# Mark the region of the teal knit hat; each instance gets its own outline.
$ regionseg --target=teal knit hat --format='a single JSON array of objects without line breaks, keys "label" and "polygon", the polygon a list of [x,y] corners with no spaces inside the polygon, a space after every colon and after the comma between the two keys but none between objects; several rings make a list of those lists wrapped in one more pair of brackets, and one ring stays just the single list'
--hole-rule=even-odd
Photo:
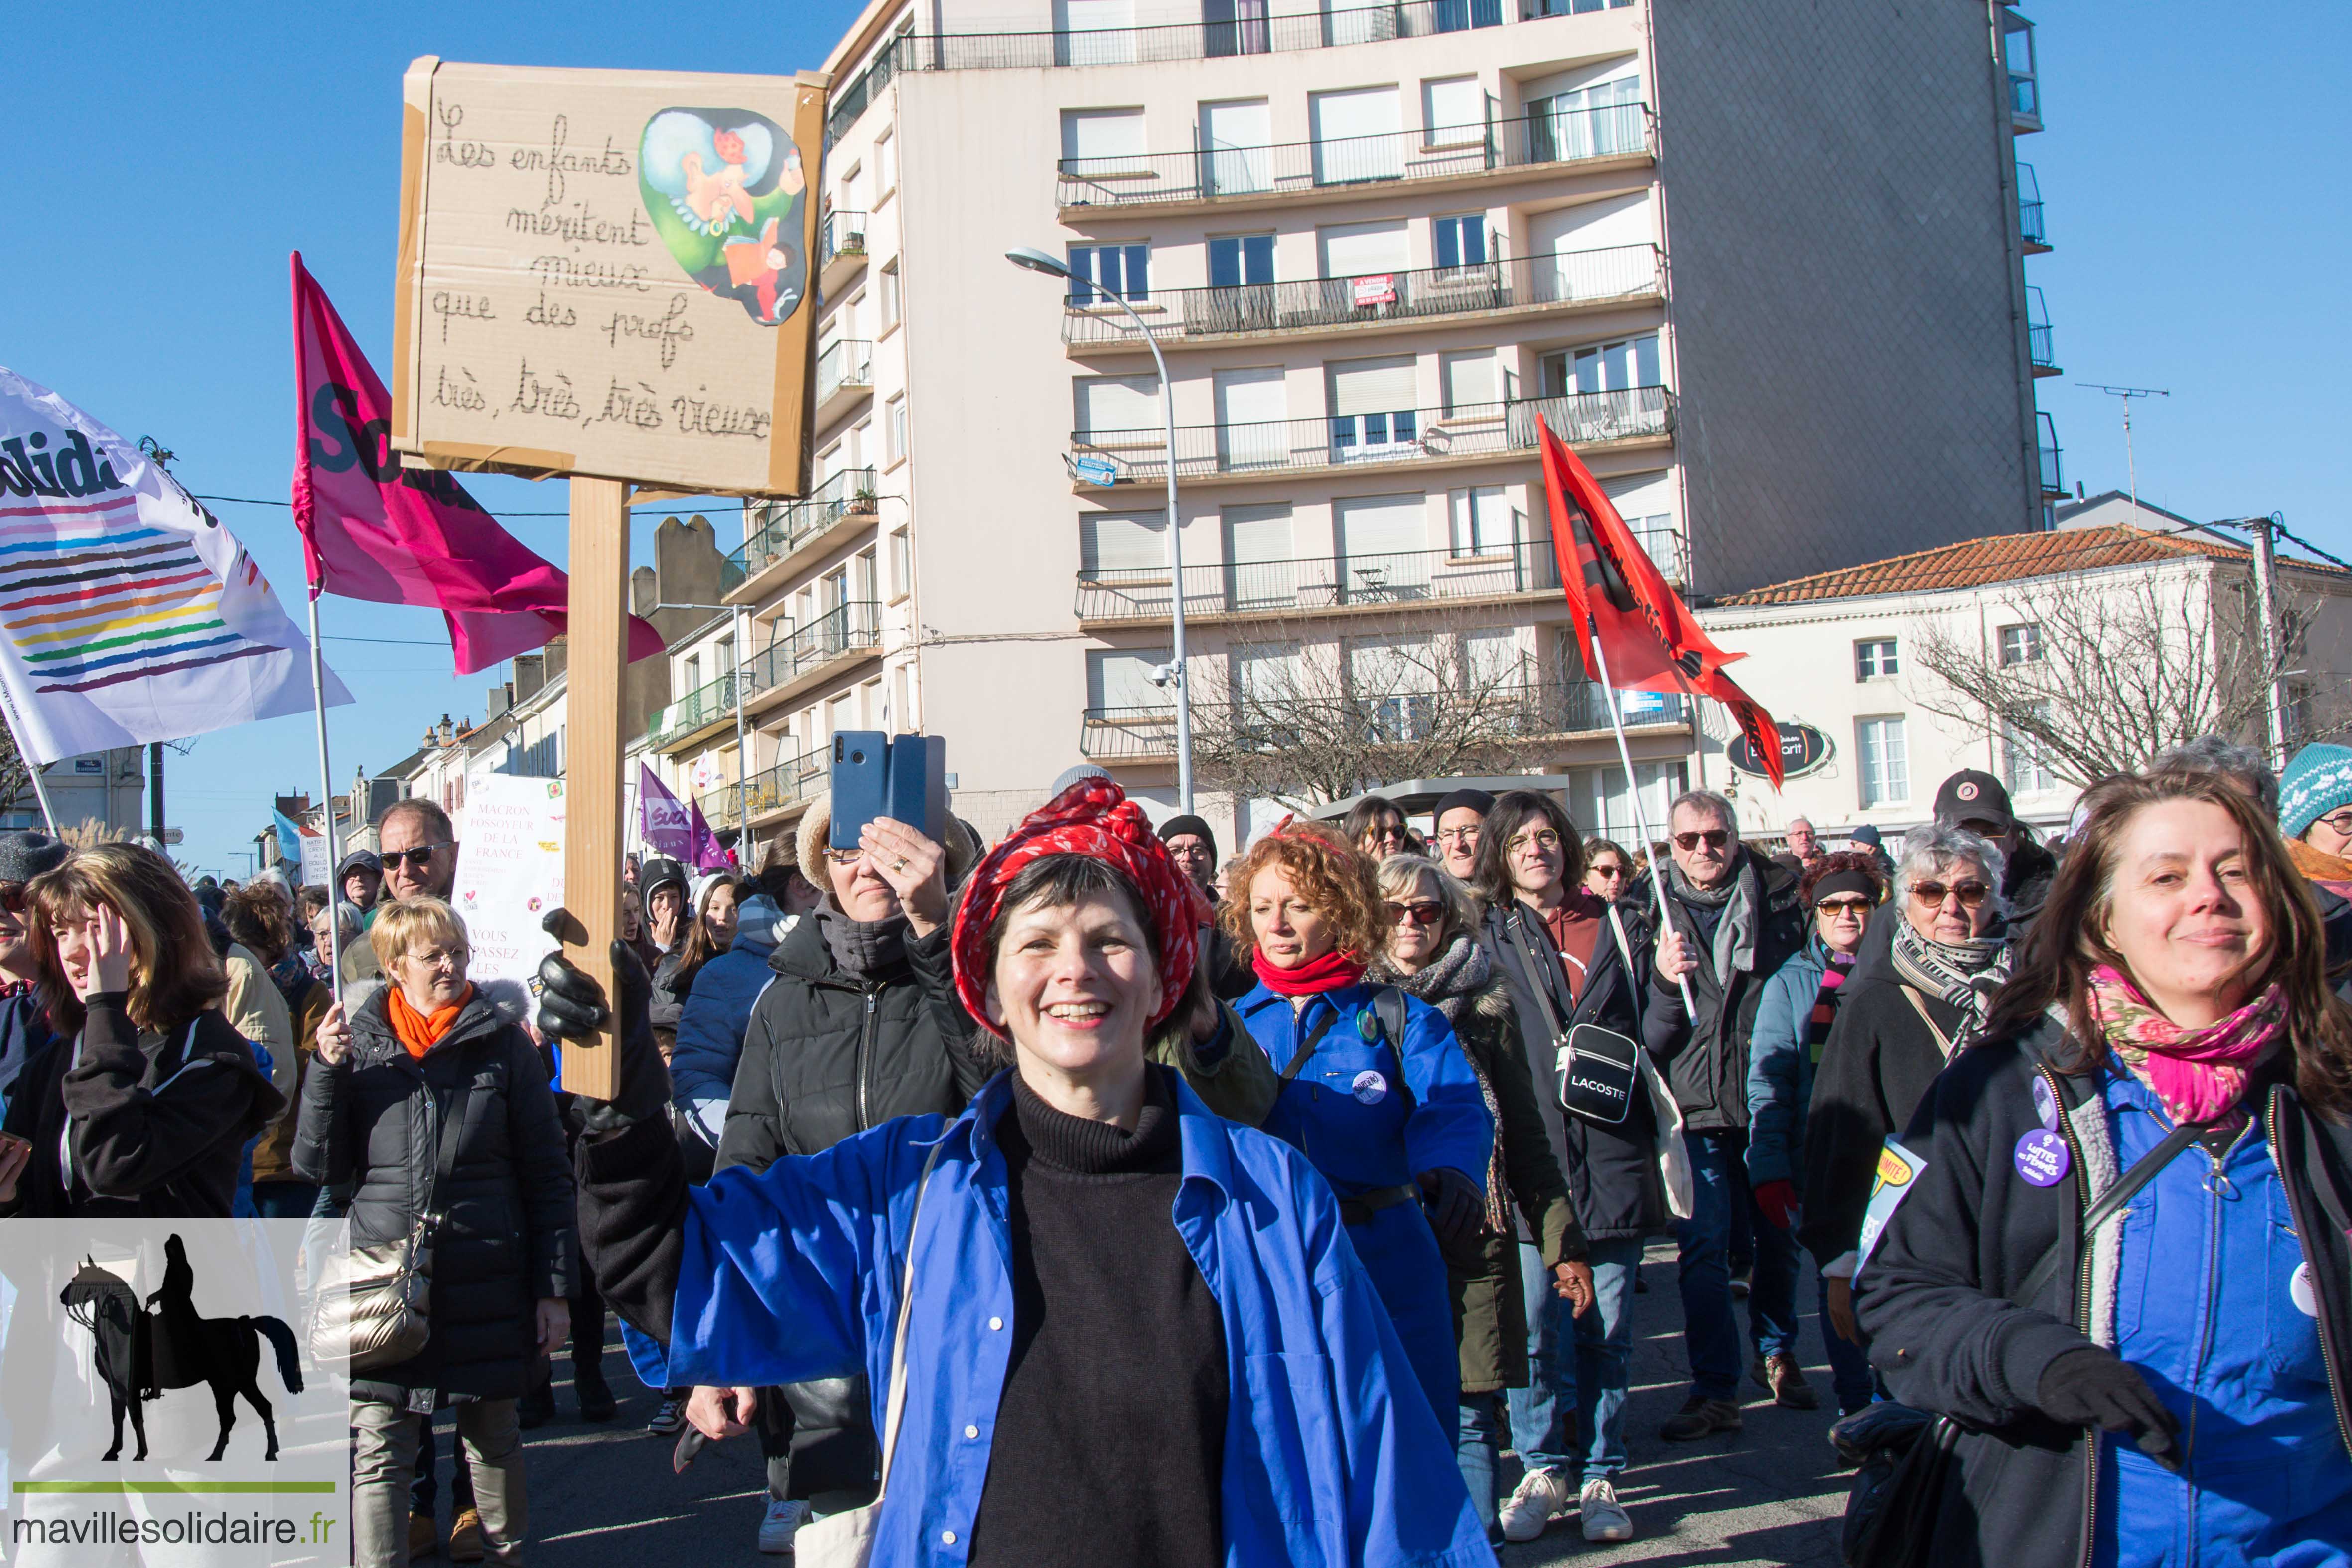
[{"label": "teal knit hat", "polygon": [[2299,838],[2314,821],[2347,805],[2352,805],[2352,749],[2336,745],[2314,743],[2304,748],[2289,763],[2280,780],[2280,827],[2285,837]]}]

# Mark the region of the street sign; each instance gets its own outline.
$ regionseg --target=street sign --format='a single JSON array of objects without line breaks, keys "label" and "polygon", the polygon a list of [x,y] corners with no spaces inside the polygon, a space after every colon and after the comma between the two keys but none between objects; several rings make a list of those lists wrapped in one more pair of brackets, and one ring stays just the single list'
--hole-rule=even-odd
[{"label": "street sign", "polygon": [[164,845],[179,845],[184,841],[184,831],[180,828],[167,826],[162,830],[161,838]]},{"label": "street sign", "polygon": [[1091,455],[1078,455],[1070,457],[1067,463],[1077,482],[1108,488],[1116,483],[1118,471],[1115,462],[1108,458]]},{"label": "street sign", "polygon": [[[1815,772],[1828,762],[1832,747],[1828,737],[1813,726],[1799,723],[1780,723],[1778,727],[1784,777],[1794,778]],[[1734,768],[1761,777],[1769,777],[1743,733],[1727,746],[1727,756]]]}]

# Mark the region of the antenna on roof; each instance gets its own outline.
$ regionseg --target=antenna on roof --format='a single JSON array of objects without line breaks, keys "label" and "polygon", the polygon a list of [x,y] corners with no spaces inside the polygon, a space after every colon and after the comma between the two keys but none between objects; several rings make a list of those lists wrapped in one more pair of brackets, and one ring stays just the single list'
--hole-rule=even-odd
[{"label": "antenna on roof", "polygon": [[2131,506],[2135,523],[2137,512],[2136,462],[2133,447],[2131,402],[2133,398],[2167,397],[2170,395],[2168,389],[2155,389],[2094,384],[2074,384],[2079,386],[2121,398],[2123,407],[2123,428],[2126,442],[2127,471]]}]

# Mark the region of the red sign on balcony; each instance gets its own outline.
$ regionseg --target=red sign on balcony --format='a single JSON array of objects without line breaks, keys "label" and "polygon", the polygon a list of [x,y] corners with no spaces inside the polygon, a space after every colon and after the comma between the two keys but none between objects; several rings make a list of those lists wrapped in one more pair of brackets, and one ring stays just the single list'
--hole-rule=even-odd
[{"label": "red sign on balcony", "polygon": [[1358,308],[1395,303],[1397,296],[1393,273],[1355,278],[1352,281],[1354,305]]}]

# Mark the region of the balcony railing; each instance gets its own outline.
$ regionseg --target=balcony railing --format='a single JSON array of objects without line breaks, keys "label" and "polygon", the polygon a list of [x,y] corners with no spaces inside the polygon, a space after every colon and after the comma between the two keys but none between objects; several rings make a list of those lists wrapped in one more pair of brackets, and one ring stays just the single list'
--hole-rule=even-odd
[{"label": "balcony railing", "polygon": [[829,779],[822,764],[823,753],[803,753],[728,786],[709,801],[715,823],[743,826],[752,818],[774,812],[824,792]]},{"label": "balcony railing", "polygon": [[[1662,293],[1662,254],[1653,246],[1635,245],[1454,267],[1421,268],[1349,277],[1159,291],[1150,296],[1184,339],[1338,328],[1540,306],[1653,298]],[[1117,305],[1072,305],[1065,312],[1064,337],[1069,344],[1141,344],[1141,333]]]},{"label": "balcony railing", "polygon": [[819,265],[821,269],[838,257],[862,257],[866,251],[866,236],[868,214],[835,209],[824,215],[820,223],[819,244]]},{"label": "balcony railing", "polygon": [[738,672],[730,672],[695,689],[666,706],[655,710],[648,720],[648,742],[658,748],[672,740],[733,714],[737,703]]},{"label": "balcony railing", "polygon": [[2042,289],[2035,285],[2025,288],[2026,311],[2029,337],[2029,356],[2037,374],[2057,374],[2052,331]]},{"label": "balcony railing", "polygon": [[[1213,616],[1396,605],[1559,591],[1560,584],[1551,541],[1548,536],[1476,555],[1456,555],[1446,549],[1259,562],[1189,564],[1184,568],[1184,599],[1187,616]],[[1171,617],[1173,598],[1169,571],[1162,567],[1094,572],[1078,578],[1075,613],[1081,621],[1158,620]]]},{"label": "balcony railing", "polygon": [[[1674,395],[1662,385],[1612,391],[1377,414],[1329,416],[1257,423],[1179,426],[1175,432],[1178,477],[1268,475],[1361,465],[1506,455],[1536,447],[1539,418],[1572,446],[1669,435],[1674,426]],[[1160,482],[1168,461],[1162,428],[1074,433],[1072,454],[1110,463],[1116,483]]]},{"label": "balcony railing", "polygon": [[1062,207],[1222,200],[1381,184],[1444,179],[1507,168],[1574,163],[1648,153],[1652,146],[1653,116],[1646,104],[1628,103],[1538,114],[1475,125],[1412,130],[1257,147],[1236,147],[1058,161],[1057,203]]},{"label": "balcony railing", "polygon": [[816,401],[820,405],[841,392],[871,388],[873,381],[873,343],[867,340],[836,340],[820,353],[815,369]]},{"label": "balcony railing", "polygon": [[824,482],[805,499],[770,509],[765,521],[751,531],[743,546],[725,558],[735,577],[727,588],[730,589],[785,555],[845,515],[874,512],[876,472],[871,467],[843,471]]},{"label": "balcony railing", "polygon": [[2019,205],[2020,227],[2024,243],[2031,247],[2047,247],[2046,230],[2044,226],[2043,203],[2039,198],[2030,199],[2021,197]]},{"label": "balcony railing", "polygon": [[776,640],[747,662],[748,692],[752,695],[788,683],[811,669],[844,654],[870,649],[879,646],[879,606],[877,601],[862,600],[841,604]]},{"label": "balcony railing", "polygon": [[[1580,681],[1510,685],[1477,692],[1405,692],[1366,697],[1237,702],[1232,700],[1193,703],[1195,744],[1227,750],[1270,752],[1297,748],[1316,739],[1343,736],[1377,744],[1418,745],[1457,725],[1465,739],[1495,744],[1610,731],[1607,698],[1600,687]],[[1080,754],[1097,761],[1148,760],[1173,756],[1177,730],[1172,704],[1088,709],[1082,714]],[[1627,728],[1689,726],[1689,700],[1678,694],[1620,692],[1618,699]]]}]

